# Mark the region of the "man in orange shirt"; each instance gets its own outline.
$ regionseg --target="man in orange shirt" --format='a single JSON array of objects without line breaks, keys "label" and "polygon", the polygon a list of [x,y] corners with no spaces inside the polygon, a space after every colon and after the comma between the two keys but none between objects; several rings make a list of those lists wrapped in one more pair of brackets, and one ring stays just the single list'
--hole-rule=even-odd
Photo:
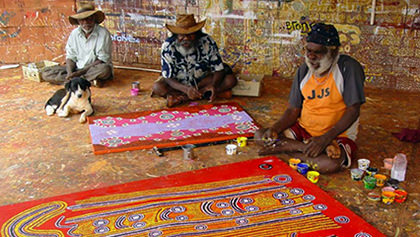
[{"label": "man in orange shirt", "polygon": [[359,120],[360,106],[365,102],[364,89],[364,82],[365,78],[362,66],[353,57],[338,54],[340,44],[338,32],[334,26],[321,23],[316,23],[306,38],[305,47],[305,64],[301,65],[296,74],[289,97],[289,103],[288,107],[281,117],[269,128],[262,128],[256,132],[255,137],[259,145],[264,146],[258,153],[262,155],[284,152],[288,153],[293,157],[298,158],[312,166],[312,168],[322,173],[335,172],[344,167],[350,167],[352,159],[357,148],[355,142]]}]

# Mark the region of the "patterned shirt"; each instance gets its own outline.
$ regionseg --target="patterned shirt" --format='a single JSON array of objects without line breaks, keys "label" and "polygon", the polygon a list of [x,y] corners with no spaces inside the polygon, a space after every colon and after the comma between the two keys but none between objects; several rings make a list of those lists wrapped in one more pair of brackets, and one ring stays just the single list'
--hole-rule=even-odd
[{"label": "patterned shirt", "polygon": [[198,40],[197,50],[184,56],[176,49],[176,37],[170,37],[162,44],[161,54],[162,76],[165,78],[172,78],[185,85],[195,86],[195,84],[205,77],[211,72],[220,71],[224,69],[222,60],[216,43],[209,35],[205,34]]}]

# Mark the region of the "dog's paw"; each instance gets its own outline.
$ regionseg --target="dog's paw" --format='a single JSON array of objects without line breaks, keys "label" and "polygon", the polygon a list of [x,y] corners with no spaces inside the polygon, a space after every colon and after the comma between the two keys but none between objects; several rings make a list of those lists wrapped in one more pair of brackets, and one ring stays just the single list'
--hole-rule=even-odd
[{"label": "dog's paw", "polygon": [[49,105],[45,107],[46,114],[49,116],[52,116],[55,112],[55,108],[52,108],[54,107]]},{"label": "dog's paw", "polygon": [[79,119],[80,124],[81,123],[85,123],[87,119],[86,118],[85,116],[81,116]]},{"label": "dog's paw", "polygon": [[68,116],[68,112],[67,114],[64,110],[59,110],[58,112],[57,110],[57,115],[60,117],[67,117]]}]

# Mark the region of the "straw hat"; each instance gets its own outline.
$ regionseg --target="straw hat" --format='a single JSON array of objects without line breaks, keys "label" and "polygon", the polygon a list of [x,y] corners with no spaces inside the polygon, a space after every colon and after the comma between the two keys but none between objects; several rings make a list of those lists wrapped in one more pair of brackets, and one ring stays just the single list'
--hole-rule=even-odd
[{"label": "straw hat", "polygon": [[98,10],[95,10],[95,7],[91,4],[84,4],[86,5],[81,5],[79,9],[77,10],[77,14],[76,14],[69,16],[69,22],[73,25],[79,25],[78,20],[84,19],[89,17],[93,15],[95,16],[95,22],[99,24],[104,21],[105,17],[105,15],[102,11]]},{"label": "straw hat", "polygon": [[171,25],[167,24],[165,25],[167,29],[171,32],[175,34],[190,34],[199,31],[205,24],[205,20],[200,22],[196,22],[193,14],[178,14],[176,18],[176,23],[175,25]]}]

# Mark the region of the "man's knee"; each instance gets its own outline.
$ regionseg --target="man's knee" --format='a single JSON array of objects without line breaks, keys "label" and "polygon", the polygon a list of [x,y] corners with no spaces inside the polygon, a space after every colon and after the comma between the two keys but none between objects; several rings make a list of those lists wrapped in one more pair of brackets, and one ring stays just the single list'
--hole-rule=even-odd
[{"label": "man's knee", "polygon": [[67,77],[66,68],[63,66],[50,66],[52,67],[48,67],[44,68],[41,72],[41,79],[52,84],[63,84],[65,81],[66,75]]},{"label": "man's knee", "polygon": [[97,79],[102,80],[107,80],[112,78],[112,70],[111,65],[103,63],[102,63],[95,66],[98,73]]},{"label": "man's knee", "polygon": [[164,97],[165,97],[168,91],[166,82],[161,78],[160,78],[156,81],[155,81],[152,87],[152,93],[159,96]]},{"label": "man's knee", "polygon": [[341,170],[344,157],[342,157],[338,159],[333,159],[324,154],[323,154],[319,156],[321,157],[316,158],[316,161],[312,164],[313,169],[321,173],[335,173]]},{"label": "man's knee", "polygon": [[226,89],[229,89],[234,87],[235,85],[236,87],[237,81],[236,77],[232,74],[227,74],[224,78],[224,82]]}]

